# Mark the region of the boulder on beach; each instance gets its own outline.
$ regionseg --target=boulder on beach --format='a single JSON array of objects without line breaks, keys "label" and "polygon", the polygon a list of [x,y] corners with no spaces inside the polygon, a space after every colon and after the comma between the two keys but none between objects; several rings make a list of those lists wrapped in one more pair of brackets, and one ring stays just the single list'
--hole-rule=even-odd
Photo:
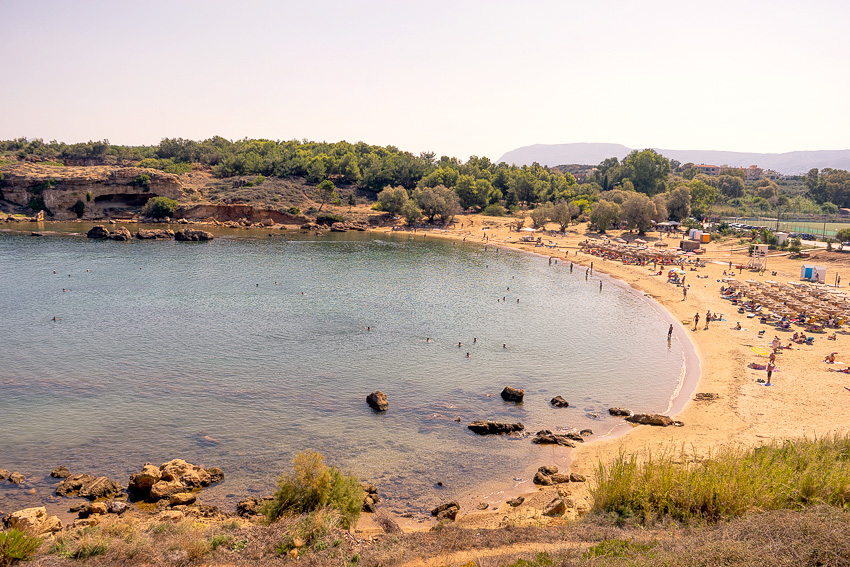
[{"label": "boulder on beach", "polygon": [[523,431],[525,426],[521,423],[506,423],[478,420],[480,421],[474,421],[468,425],[468,429],[480,435],[495,434],[504,434]]},{"label": "boulder on beach", "polygon": [[380,391],[376,391],[369,394],[366,398],[367,404],[373,409],[377,411],[386,411],[388,408],[388,403],[386,395]]},{"label": "boulder on beach", "polygon": [[518,389],[508,386],[506,386],[500,394],[503,400],[518,403],[523,401],[524,395],[524,389]]},{"label": "boulder on beach", "polygon": [[174,236],[177,241],[205,241],[212,240],[215,236],[211,233],[206,231],[195,229],[183,229],[175,232]]},{"label": "boulder on beach", "polygon": [[543,514],[547,516],[559,516],[563,515],[566,511],[566,504],[562,498],[558,497],[551,501],[544,509]]},{"label": "boulder on beach", "polygon": [[522,496],[517,496],[516,498],[509,500],[506,501],[507,504],[512,507],[517,507],[521,505],[525,500],[526,499]]},{"label": "boulder on beach", "polygon": [[12,513],[5,519],[4,524],[7,529],[16,529],[32,535],[40,535],[58,532],[62,528],[62,524],[57,516],[48,516],[44,506],[40,506],[19,510]]},{"label": "boulder on beach", "polygon": [[431,515],[437,518],[438,521],[447,520],[454,521],[456,518],[460,510],[460,504],[456,501],[451,501],[437,507],[431,511]]},{"label": "boulder on beach", "polygon": [[633,415],[631,411],[626,409],[614,407],[608,410],[609,414],[613,416],[621,416],[625,417]]},{"label": "boulder on beach", "polygon": [[173,494],[169,498],[169,506],[188,505],[195,503],[197,498],[196,494],[189,492],[182,492]]},{"label": "boulder on beach", "polygon": [[565,408],[569,406],[568,401],[561,396],[556,396],[550,400],[550,404],[555,407],[561,408]]},{"label": "boulder on beach", "polygon": [[2,481],[8,478],[11,474],[12,473],[8,470],[0,468],[0,481]]},{"label": "boulder on beach", "polygon": [[265,497],[261,498],[255,497],[250,497],[238,502],[237,505],[236,512],[238,516],[247,517],[259,515],[262,515],[264,506],[274,498],[270,497]]},{"label": "boulder on beach", "polygon": [[661,427],[672,426],[679,426],[683,425],[681,421],[677,421],[667,416],[656,414],[635,414],[626,418],[628,422],[642,425],[663,426]]}]

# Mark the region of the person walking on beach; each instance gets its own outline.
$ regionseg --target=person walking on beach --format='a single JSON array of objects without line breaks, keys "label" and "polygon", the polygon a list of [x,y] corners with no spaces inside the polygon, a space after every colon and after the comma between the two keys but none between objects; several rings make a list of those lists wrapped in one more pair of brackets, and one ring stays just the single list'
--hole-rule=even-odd
[{"label": "person walking on beach", "polygon": [[674,325],[670,324],[668,330],[667,336],[667,340],[670,341],[672,337],[673,330],[673,326]]},{"label": "person walking on beach", "polygon": [[774,369],[775,368],[773,363],[769,362],[767,366],[767,380],[765,384],[766,386],[770,386],[772,385],[771,381],[772,375],[772,373]]},{"label": "person walking on beach", "polygon": [[698,327],[699,319],[700,321],[700,316],[698,312],[697,312],[694,317],[694,329],[692,330],[696,331]]},{"label": "person walking on beach", "polygon": [[682,301],[685,301],[687,297],[687,287],[684,287],[683,285],[683,297]]},{"label": "person walking on beach", "polygon": [[570,266],[570,273],[574,272],[573,271],[573,264],[571,261]]},{"label": "person walking on beach", "polygon": [[591,262],[589,272],[590,270],[590,275],[592,275],[593,266],[593,262]]},{"label": "person walking on beach", "polygon": [[601,293],[602,289],[602,281],[600,281],[599,286],[599,290]]},{"label": "person walking on beach", "polygon": [[711,319],[711,312],[709,311],[707,311],[706,316],[704,330],[708,330],[709,326],[709,323]]},{"label": "person walking on beach", "polygon": [[590,269],[587,269],[586,272],[586,281],[588,280],[588,276],[590,271]]}]

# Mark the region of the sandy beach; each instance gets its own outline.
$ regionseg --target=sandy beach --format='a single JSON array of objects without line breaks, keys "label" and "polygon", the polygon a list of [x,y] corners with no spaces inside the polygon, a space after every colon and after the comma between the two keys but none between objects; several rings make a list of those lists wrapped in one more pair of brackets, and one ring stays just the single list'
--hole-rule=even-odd
[{"label": "sandy beach", "polygon": [[[621,453],[639,457],[666,451],[701,459],[723,445],[751,447],[787,438],[821,436],[837,431],[847,431],[849,421],[841,410],[850,398],[850,376],[830,370],[848,367],[844,364],[829,365],[822,361],[831,352],[837,352],[836,360],[850,362],[850,353],[842,347],[850,335],[846,328],[837,331],[837,341],[827,340],[827,334],[815,334],[814,345],[796,344],[778,354],[770,388],[756,381],[765,378],[767,372],[748,368],[749,363],[767,364],[767,357],[757,355],[750,347],[766,347],[776,334],[786,346],[793,332],[782,332],[737,312],[737,307],[720,296],[721,279],[730,264],[747,264],[747,244],[739,245],[739,238],[703,245],[705,267],[687,273],[688,295],[684,301],[682,288],[667,282],[666,271],[658,277],[650,266],[627,265],[584,253],[579,244],[591,235],[586,224],[574,225],[564,237],[540,234],[545,247],[519,241],[522,234],[511,230],[508,219],[462,216],[448,231],[427,231],[428,237],[448,238],[490,246],[504,246],[588,267],[593,263],[593,285],[602,280],[603,288],[617,280],[645,294],[668,312],[677,332],[688,336],[699,362],[697,372],[691,359],[680,392],[671,401],[669,415],[684,423],[683,427],[621,426],[609,435],[571,450],[552,448],[541,449],[540,463],[529,464],[529,471],[553,463],[584,475],[589,482],[562,484],[561,493],[568,493],[575,506],[567,518],[589,508],[589,492],[600,463],[606,464]],[[495,505],[485,512],[469,512],[460,519],[461,525],[481,527],[533,524],[551,520],[541,515],[543,505],[551,500],[557,487],[539,488],[527,482],[511,487],[495,479],[489,497]],[[737,279],[772,280],[779,282],[798,281],[803,262],[827,266],[827,281],[833,281],[835,273],[850,269],[842,253],[821,250],[805,260],[790,259],[780,251],[770,253],[765,274],[736,270]],[[525,494],[526,503],[515,508],[502,503],[517,494]],[[722,313],[724,321],[714,321],[704,330],[705,312]],[[717,394],[715,400],[695,400],[695,393]],[[664,238],[674,249],[681,238],[681,233]],[[697,329],[681,322],[692,320],[697,312],[701,319]],[[464,511],[473,510],[474,494],[462,504]],[[657,240],[657,232],[642,236],[650,245]],[[629,241],[638,237],[625,231],[621,234]],[[621,235],[620,231],[607,231],[611,239]],[[623,333],[639,333],[641,329],[623,329]],[[739,320],[743,330],[733,330]],[[666,342],[666,333],[657,339]],[[640,413],[643,408],[627,408]]]}]

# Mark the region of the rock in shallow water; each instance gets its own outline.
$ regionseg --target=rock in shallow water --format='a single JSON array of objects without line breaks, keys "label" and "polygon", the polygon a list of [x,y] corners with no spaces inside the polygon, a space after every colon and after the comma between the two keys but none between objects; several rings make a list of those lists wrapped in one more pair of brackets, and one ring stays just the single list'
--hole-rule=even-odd
[{"label": "rock in shallow water", "polygon": [[386,396],[383,392],[379,391],[375,391],[368,395],[366,399],[368,405],[373,409],[377,411],[386,411],[388,408],[388,401]]},{"label": "rock in shallow water", "polygon": [[480,435],[493,434],[502,434],[523,431],[525,426],[521,423],[503,423],[479,420],[473,422],[468,425],[468,429]]},{"label": "rock in shallow water", "polygon": [[524,397],[524,389],[518,389],[508,386],[506,386],[500,394],[503,400],[507,401],[516,402],[522,402]]}]

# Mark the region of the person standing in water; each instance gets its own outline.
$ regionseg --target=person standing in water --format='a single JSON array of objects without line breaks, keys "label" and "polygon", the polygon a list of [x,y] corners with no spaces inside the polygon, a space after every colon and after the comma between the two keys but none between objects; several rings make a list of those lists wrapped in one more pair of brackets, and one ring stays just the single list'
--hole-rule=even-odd
[{"label": "person standing in water", "polygon": [[667,340],[670,341],[672,337],[673,329],[673,325],[671,324],[670,323],[667,335]]}]

